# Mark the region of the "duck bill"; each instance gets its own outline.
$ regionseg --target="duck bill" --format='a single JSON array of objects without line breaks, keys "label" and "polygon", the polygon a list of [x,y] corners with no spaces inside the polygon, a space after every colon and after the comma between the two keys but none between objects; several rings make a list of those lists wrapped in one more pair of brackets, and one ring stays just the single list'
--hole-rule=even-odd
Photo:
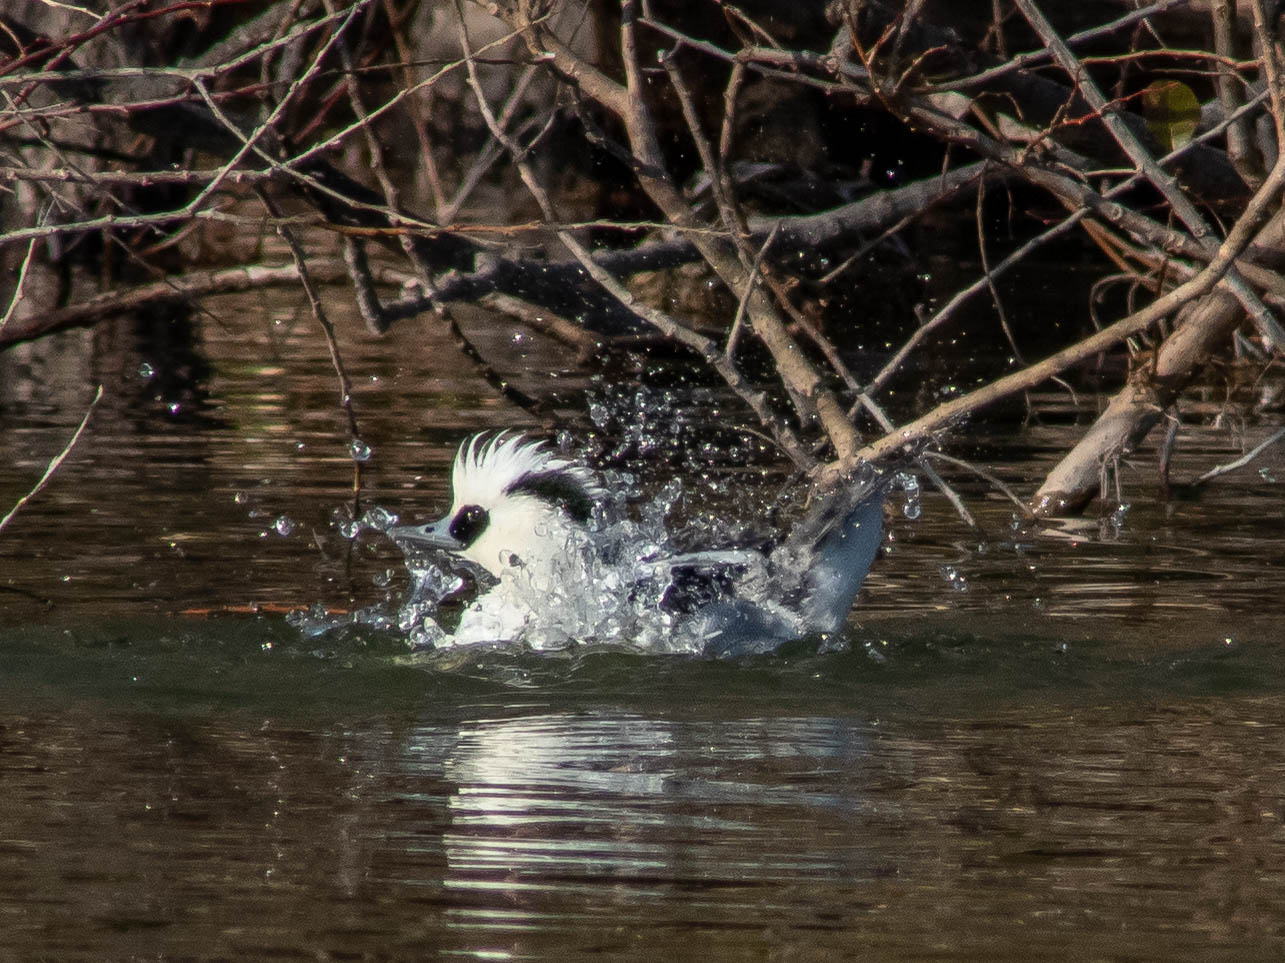
[{"label": "duck bill", "polygon": [[407,543],[421,549],[439,549],[456,552],[462,549],[463,545],[449,533],[450,516],[437,521],[419,526],[396,526],[388,529],[387,533],[397,544]]}]

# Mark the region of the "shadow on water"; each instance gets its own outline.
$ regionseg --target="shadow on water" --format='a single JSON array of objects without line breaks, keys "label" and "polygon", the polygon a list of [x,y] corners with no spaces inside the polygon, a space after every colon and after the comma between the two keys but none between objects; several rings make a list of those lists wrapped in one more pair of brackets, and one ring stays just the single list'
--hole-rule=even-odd
[{"label": "shadow on water", "polygon": [[[352,475],[323,345],[279,307],[263,335],[207,323],[200,338],[211,365],[192,401],[209,415],[173,431],[172,395],[149,389],[127,346],[98,364],[109,399],[59,476],[0,539],[0,955],[59,958],[341,956],[773,958],[1266,958],[1285,950],[1285,706],[1281,600],[1285,598],[1279,456],[1229,477],[1200,498],[1155,505],[1142,461],[1126,480],[1139,493],[1122,526],[1096,520],[1050,533],[1012,525],[1010,507],[963,483],[986,534],[969,533],[930,492],[918,521],[895,517],[889,554],[879,562],[837,652],[804,642],[744,661],[652,656],[606,646],[535,655],[501,649],[412,656],[397,637],[360,628],[304,639],[278,613],[319,603],[345,609],[397,600],[406,582],[387,540],[367,534],[351,549],[335,530]],[[370,447],[367,502],[423,517],[438,512],[453,446],[465,432],[509,418],[450,357],[353,339],[345,347]],[[25,374],[58,394],[36,400],[7,378],[0,438],[0,494],[25,491],[83,413],[86,384],[56,372],[85,362],[79,341],[55,338],[24,355]],[[682,471],[691,511],[734,505],[745,489],[773,490],[775,477],[653,458],[652,474]],[[1039,476],[1070,432],[1048,427],[976,441],[1008,482]],[[1188,478],[1234,452],[1223,432],[1185,428],[1176,473]],[[533,346],[525,364],[548,369],[560,363]],[[230,298],[215,307],[226,314],[264,309]]]}]

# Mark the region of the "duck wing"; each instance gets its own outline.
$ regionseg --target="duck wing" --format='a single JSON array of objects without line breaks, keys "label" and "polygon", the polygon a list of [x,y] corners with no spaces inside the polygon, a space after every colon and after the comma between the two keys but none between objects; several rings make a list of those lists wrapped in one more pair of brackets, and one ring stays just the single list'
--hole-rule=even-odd
[{"label": "duck wing", "polygon": [[666,586],[661,604],[662,609],[671,613],[689,615],[711,605],[732,598],[744,582],[765,579],[768,569],[768,559],[764,553],[750,548],[730,548],[676,554],[650,563],[651,574],[660,576]]},{"label": "duck wing", "polygon": [[816,499],[802,519],[774,546],[766,548],[729,548],[681,553],[642,563],[649,576],[661,578],[666,586],[661,605],[664,610],[686,617],[685,627],[704,640],[706,654],[723,655],[770,651],[785,641],[816,633],[833,633],[841,627],[883,541],[883,503],[893,476],[872,474],[860,476]]}]

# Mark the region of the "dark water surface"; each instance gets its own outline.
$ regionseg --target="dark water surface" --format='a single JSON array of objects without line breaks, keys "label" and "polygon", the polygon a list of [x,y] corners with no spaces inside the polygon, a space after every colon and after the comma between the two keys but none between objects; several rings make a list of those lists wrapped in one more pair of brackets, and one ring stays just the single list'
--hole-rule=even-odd
[{"label": "dark water surface", "polygon": [[[1042,532],[1012,528],[1011,507],[966,478],[960,485],[987,534],[967,531],[939,495],[925,494],[921,518],[893,522],[891,551],[869,580],[840,652],[801,645],[741,663],[657,656],[606,647],[540,655],[495,651],[411,658],[400,640],[366,629],[303,639],[280,613],[318,603],[344,610],[395,599],[406,586],[396,551],[368,534],[350,550],[331,520],[348,498],[352,464],[324,347],[301,314],[246,298],[215,301],[182,372],[183,346],[149,362],[126,325],[26,348],[0,359],[0,508],[9,508],[66,440],[99,382],[105,395],[78,449],[0,538],[0,959],[389,957],[715,959],[1273,959],[1285,954],[1285,534],[1279,451],[1189,497],[1158,503],[1150,455],[1126,471],[1123,526],[1103,520]],[[440,511],[452,448],[469,429],[519,420],[484,391],[446,343],[407,325],[390,345],[350,333],[344,344],[370,460],[366,502],[419,517]],[[1024,491],[1074,435],[1055,425],[977,435],[986,463]],[[1184,428],[1173,475],[1186,480],[1271,433],[1268,425]],[[690,511],[740,502],[739,491],[768,483],[682,464]],[[559,357],[531,344],[530,367],[558,371]],[[655,457],[642,460],[644,481],[661,482],[670,471]],[[584,380],[564,372],[570,398]]]}]

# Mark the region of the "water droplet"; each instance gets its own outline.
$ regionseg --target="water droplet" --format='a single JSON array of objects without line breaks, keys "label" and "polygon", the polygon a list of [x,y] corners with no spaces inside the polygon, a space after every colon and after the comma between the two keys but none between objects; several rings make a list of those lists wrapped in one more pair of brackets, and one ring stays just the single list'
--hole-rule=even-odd
[{"label": "water droplet", "polygon": [[233,499],[235,504],[242,505],[247,504],[248,500],[248,495],[243,491],[238,491],[234,494]]},{"label": "water droplet", "polygon": [[1130,507],[1127,503],[1119,503],[1109,517],[1108,522],[1114,534],[1119,535],[1124,527],[1125,517]]},{"label": "water droplet", "polygon": [[167,410],[171,416],[176,416],[181,413],[182,408],[181,404],[177,402],[173,402],[168,405]]},{"label": "water droplet", "polygon": [[296,524],[288,515],[281,515],[275,519],[273,526],[274,530],[280,535],[284,537],[289,536],[294,531]]},{"label": "water droplet", "polygon": [[151,380],[155,375],[155,370],[151,364],[144,361],[138,368],[138,376],[145,380]]},{"label": "water droplet", "polygon": [[367,527],[384,532],[398,521],[398,516],[380,507],[376,506],[368,510],[362,517],[362,524]]},{"label": "water droplet", "polygon": [[373,453],[371,447],[360,438],[354,438],[349,447],[350,456],[355,462],[362,463],[369,461]]}]

